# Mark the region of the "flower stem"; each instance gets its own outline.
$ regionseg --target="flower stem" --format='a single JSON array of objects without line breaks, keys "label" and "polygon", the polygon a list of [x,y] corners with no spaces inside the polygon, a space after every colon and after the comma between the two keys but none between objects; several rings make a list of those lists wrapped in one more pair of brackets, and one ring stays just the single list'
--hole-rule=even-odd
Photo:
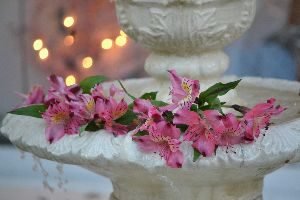
[{"label": "flower stem", "polygon": [[226,108],[230,108],[235,110],[243,114],[244,114],[250,110],[250,109],[244,106],[236,105],[222,105],[222,107]]},{"label": "flower stem", "polygon": [[231,105],[223,105],[220,107],[229,108],[233,108],[233,106]]},{"label": "flower stem", "polygon": [[120,80],[118,80],[118,82],[126,94],[133,100],[137,99],[135,98],[137,97],[135,97],[128,92]]}]

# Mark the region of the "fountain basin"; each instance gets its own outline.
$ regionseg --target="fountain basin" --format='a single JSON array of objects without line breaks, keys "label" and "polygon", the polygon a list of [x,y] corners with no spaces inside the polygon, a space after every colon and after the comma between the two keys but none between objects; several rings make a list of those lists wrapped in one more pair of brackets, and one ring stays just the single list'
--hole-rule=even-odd
[{"label": "fountain basin", "polygon": [[223,48],[241,36],[251,25],[255,15],[256,7],[256,0],[228,0],[224,1],[216,0],[116,0],[116,9],[119,22],[125,32],[133,39],[152,52],[146,61],[145,65],[145,69],[152,77],[156,77],[160,79],[167,79],[167,69],[175,69],[179,75],[202,80],[221,76],[228,68],[229,62],[227,55],[223,52]]},{"label": "fountain basin", "polygon": [[[125,136],[115,137],[104,130],[92,133],[85,131],[82,135],[66,136],[59,141],[50,145],[46,140],[44,134],[45,124],[43,120],[29,117],[8,114],[4,120],[1,132],[11,140],[18,148],[32,153],[39,157],[64,163],[78,165],[105,176],[111,179],[114,189],[111,200],[156,200],[161,199],[220,200],[247,200],[262,199],[262,182],[265,175],[281,167],[285,164],[300,161],[300,99],[298,95],[299,83],[281,80],[254,78],[244,78],[242,82],[236,91],[238,95],[243,98],[245,105],[251,105],[271,97],[277,98],[282,105],[289,108],[284,114],[274,120],[275,124],[271,126],[264,136],[257,139],[256,143],[247,145],[237,145],[228,151],[224,148],[219,148],[215,156],[208,158],[201,158],[196,163],[192,161],[193,149],[188,145],[183,145],[182,150],[185,155],[185,161],[182,169],[169,169],[158,155],[141,153],[137,148],[136,144],[131,139],[130,133]],[[136,96],[147,91],[163,90],[167,86],[164,81],[160,82],[151,78],[146,79],[136,79],[124,81],[124,86]],[[226,82],[234,78],[226,77],[222,81]]]}]

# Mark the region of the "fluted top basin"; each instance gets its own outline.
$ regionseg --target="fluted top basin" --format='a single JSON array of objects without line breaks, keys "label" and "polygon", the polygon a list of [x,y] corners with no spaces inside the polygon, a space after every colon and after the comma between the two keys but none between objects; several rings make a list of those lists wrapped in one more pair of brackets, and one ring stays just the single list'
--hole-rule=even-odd
[{"label": "fluted top basin", "polygon": [[[178,179],[185,180],[190,184],[194,182],[201,183],[209,183],[213,184],[227,181],[231,182],[263,177],[267,173],[282,166],[286,163],[300,161],[300,98],[298,95],[299,83],[272,79],[248,78],[244,78],[241,85],[237,89],[238,95],[244,99],[244,103],[250,105],[268,98],[272,96],[278,99],[279,103],[288,108],[286,112],[274,121],[275,122],[266,133],[253,144],[236,145],[233,149],[219,148],[215,156],[208,158],[201,158],[197,162],[193,162],[192,154],[192,148],[188,145],[182,147],[185,155],[185,161],[182,169],[173,170],[167,167],[162,159],[158,155],[141,153],[131,138],[130,133],[126,136],[115,137],[111,134],[103,130],[96,132],[84,132],[82,135],[68,136],[53,144],[49,144],[46,140],[44,134],[45,124],[43,120],[29,117],[8,114],[3,122],[3,126],[0,131],[11,140],[16,146],[25,151],[31,152],[39,157],[66,163],[79,165],[89,169],[97,173],[113,178],[121,177],[125,174],[138,178],[140,173],[147,173],[147,177],[151,180],[161,176],[166,177],[174,182]],[[165,82],[160,83],[154,80],[150,79],[130,80],[124,82],[127,88],[135,94],[140,94],[146,91],[151,91],[167,87]]]},{"label": "fluted top basin", "polygon": [[119,21],[124,31],[132,38],[140,43],[144,46],[156,52],[170,53],[182,55],[197,54],[202,53],[206,51],[219,49],[230,43],[239,37],[250,27],[255,15],[256,1],[252,0],[184,0],[116,0],[116,8]]},{"label": "fluted top basin", "polygon": [[159,79],[167,79],[167,70],[174,69],[182,76],[190,77],[196,79],[207,79],[221,76],[227,70],[229,61],[222,49],[223,48],[241,36],[251,25],[255,16],[256,6],[256,0],[115,0],[116,4],[116,11],[120,25],[125,32],[133,39],[152,52],[147,59],[145,65],[145,69],[148,74]]}]

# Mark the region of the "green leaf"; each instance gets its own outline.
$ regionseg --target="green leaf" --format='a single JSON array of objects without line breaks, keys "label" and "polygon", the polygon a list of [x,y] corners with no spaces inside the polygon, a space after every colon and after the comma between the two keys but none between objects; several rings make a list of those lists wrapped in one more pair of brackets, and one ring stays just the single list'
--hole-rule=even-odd
[{"label": "green leaf", "polygon": [[159,92],[148,92],[150,93],[146,93],[141,96],[140,99],[152,100],[156,100],[157,94]]},{"label": "green leaf", "polygon": [[198,150],[194,148],[194,153],[193,162],[195,162],[200,158],[201,154]]},{"label": "green leaf", "polygon": [[236,88],[240,82],[242,80],[237,80],[239,81],[230,82],[225,84],[221,83],[218,83],[212,86],[205,91],[201,93],[200,93],[198,101],[199,106],[203,105],[208,101],[217,98],[218,96],[222,96],[229,92],[231,90]]},{"label": "green leaf", "polygon": [[93,121],[91,122],[86,126],[85,131],[91,132],[95,132],[99,130],[104,129],[104,125],[102,124],[97,124]]},{"label": "green leaf", "polygon": [[137,116],[132,110],[128,110],[123,116],[116,120],[116,122],[121,124],[124,125],[130,125],[136,118],[137,120]]},{"label": "green leaf", "polygon": [[89,125],[87,124],[80,127],[80,134],[85,131],[87,126]]},{"label": "green leaf", "polygon": [[91,89],[96,85],[102,83],[107,80],[107,78],[103,76],[92,76],[90,77],[89,77],[85,79],[79,83],[80,86],[83,91],[83,93],[88,94],[89,94]]},{"label": "green leaf", "polygon": [[222,108],[223,104],[224,106],[223,102],[221,102],[219,98],[213,98],[215,99],[210,99],[208,100],[206,105],[200,106],[199,109],[203,111],[208,110],[217,110],[222,114],[224,114]]},{"label": "green leaf", "polygon": [[30,117],[42,118],[42,115],[46,110],[47,109],[45,105],[43,104],[34,104],[36,105],[32,105],[24,107],[19,108],[9,112],[9,113],[17,115],[32,116]]},{"label": "green leaf", "polygon": [[193,104],[190,109],[191,111],[196,112],[198,111],[198,106],[195,104]]},{"label": "green leaf", "polygon": [[85,128],[89,125],[87,124],[82,126],[81,125],[79,132],[79,136],[82,136],[82,133],[87,129]]},{"label": "green leaf", "polygon": [[149,134],[145,129],[144,131],[140,131],[135,134],[134,136],[138,136],[136,137],[142,136],[149,135]]},{"label": "green leaf", "polygon": [[164,119],[168,122],[172,123],[174,118],[174,114],[170,111],[165,111],[163,114]]},{"label": "green leaf", "polygon": [[185,133],[188,128],[188,125],[183,124],[179,124],[175,126],[180,129],[181,133]]},{"label": "green leaf", "polygon": [[151,101],[152,105],[159,107],[161,107],[169,105],[169,104],[166,103],[162,101],[153,100]]}]

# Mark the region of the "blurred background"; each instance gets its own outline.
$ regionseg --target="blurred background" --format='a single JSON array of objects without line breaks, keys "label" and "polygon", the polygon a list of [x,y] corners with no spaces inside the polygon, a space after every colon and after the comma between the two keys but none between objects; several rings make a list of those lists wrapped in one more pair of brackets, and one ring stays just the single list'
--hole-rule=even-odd
[{"label": "blurred background", "polygon": [[[53,73],[64,77],[67,84],[72,84],[78,82],[88,75],[102,74],[112,79],[118,79],[147,76],[143,68],[148,52],[128,38],[118,25],[113,4],[108,0],[70,0],[66,1],[56,0],[47,1],[43,0],[0,0],[0,120],[4,117],[5,113],[16,106],[21,101],[14,92],[26,93],[33,84],[40,84],[46,86],[46,77]],[[240,76],[254,76],[269,77],[300,81],[300,0],[258,0],[257,16],[251,29],[239,40],[227,47],[226,51],[230,57],[231,63],[227,74],[234,74]],[[36,159],[32,159],[29,154],[24,159],[22,154],[12,147],[6,139],[0,136],[0,200],[13,199],[19,199],[21,193],[23,198],[43,200],[54,199],[106,199],[112,189],[108,180],[76,167],[72,166],[66,166],[64,175],[68,181],[60,180],[56,174],[60,172],[58,164],[47,161],[41,161],[50,175],[46,176]],[[264,194],[267,200],[292,199],[299,199],[300,193],[300,166],[292,165],[280,170],[267,177]],[[53,194],[47,185],[47,180],[58,189]],[[61,187],[62,181],[66,185]],[[21,192],[15,193],[16,189]]]}]

